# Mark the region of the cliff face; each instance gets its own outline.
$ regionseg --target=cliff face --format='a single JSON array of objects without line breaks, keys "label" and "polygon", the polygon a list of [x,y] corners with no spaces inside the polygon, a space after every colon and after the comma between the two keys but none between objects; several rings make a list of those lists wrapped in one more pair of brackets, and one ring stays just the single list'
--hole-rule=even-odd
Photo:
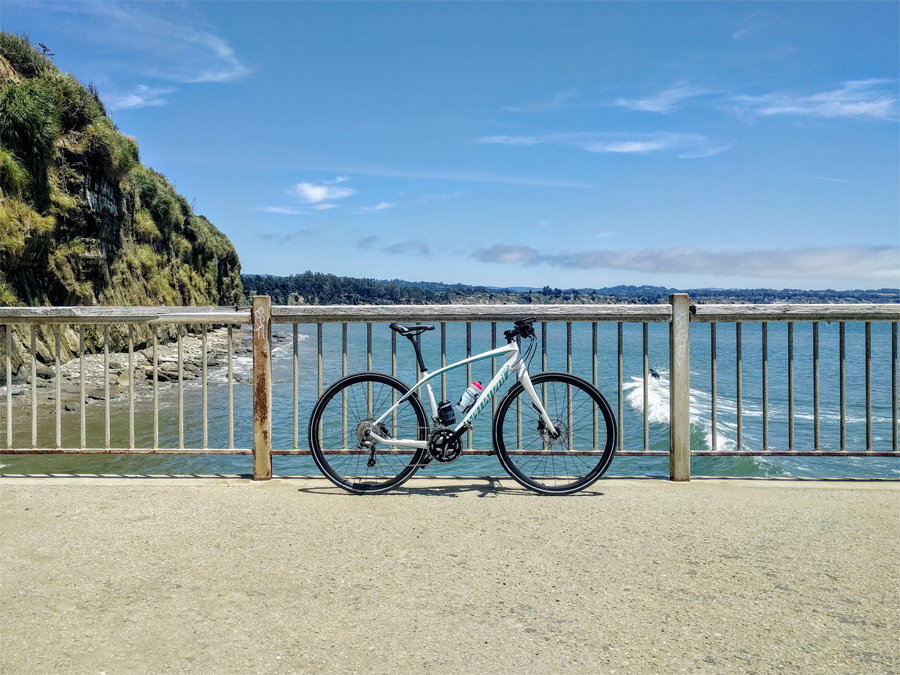
[{"label": "cliff face", "polygon": [[[85,87],[71,75],[62,73],[23,38],[0,32],[0,305],[223,305],[239,303],[242,296],[239,258],[229,239],[201,215],[197,215],[164,176],[140,164],[137,141],[118,132],[92,86]],[[88,335],[89,350],[99,346],[97,335]],[[42,333],[38,352],[48,353]],[[112,340],[121,343],[121,333],[117,330]]]},{"label": "cliff face", "polygon": [[50,305],[97,304],[136,305],[180,305],[233,304],[241,299],[240,263],[231,242],[204,217],[196,214],[164,176],[140,164],[137,141],[118,132],[92,87],[84,87],[71,75],[62,74],[24,39],[4,33],[0,35],[0,270],[0,304]]}]

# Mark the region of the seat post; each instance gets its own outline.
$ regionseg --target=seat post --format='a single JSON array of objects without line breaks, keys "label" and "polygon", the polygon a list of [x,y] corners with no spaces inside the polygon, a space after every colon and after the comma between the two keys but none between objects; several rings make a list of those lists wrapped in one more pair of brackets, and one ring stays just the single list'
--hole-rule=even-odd
[{"label": "seat post", "polygon": [[422,355],[421,356],[420,346],[413,335],[406,335],[407,339],[411,342],[414,348],[420,370],[424,373],[427,373],[427,369],[424,363]]}]

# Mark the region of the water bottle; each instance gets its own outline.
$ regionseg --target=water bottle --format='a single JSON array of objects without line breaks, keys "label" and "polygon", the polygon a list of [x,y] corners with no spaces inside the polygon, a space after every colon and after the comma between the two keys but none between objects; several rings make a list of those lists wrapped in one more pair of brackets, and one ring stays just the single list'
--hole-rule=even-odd
[{"label": "water bottle", "polygon": [[483,389],[481,382],[473,381],[467,389],[462,394],[456,406],[461,413],[465,414],[474,403],[476,399]]}]

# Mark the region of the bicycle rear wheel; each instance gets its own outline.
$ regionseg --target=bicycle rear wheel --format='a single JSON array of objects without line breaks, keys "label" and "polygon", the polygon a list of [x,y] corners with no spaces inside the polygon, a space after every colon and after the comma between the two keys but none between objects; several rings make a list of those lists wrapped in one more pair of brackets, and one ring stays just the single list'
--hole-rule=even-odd
[{"label": "bicycle rear wheel", "polygon": [[330,386],[315,405],[309,424],[309,445],[312,457],[323,474],[338,486],[356,494],[378,494],[398,486],[407,480],[421,464],[425,449],[374,444],[366,433],[372,429],[382,438],[426,440],[428,431],[427,416],[417,395],[412,395],[381,423],[375,427],[375,421],[391,408],[409,389],[403,382],[389,375],[367,372],[347,376]]},{"label": "bicycle rear wheel", "polygon": [[614,457],[617,435],[615,420],[611,407],[599,390],[586,380],[572,374],[550,372],[531,377],[534,388],[558,433],[554,438],[547,431],[541,417],[521,383],[516,383],[505,395],[498,408],[493,427],[494,445],[504,469],[523,486],[543,494],[568,494],[587,488],[605,472]]}]

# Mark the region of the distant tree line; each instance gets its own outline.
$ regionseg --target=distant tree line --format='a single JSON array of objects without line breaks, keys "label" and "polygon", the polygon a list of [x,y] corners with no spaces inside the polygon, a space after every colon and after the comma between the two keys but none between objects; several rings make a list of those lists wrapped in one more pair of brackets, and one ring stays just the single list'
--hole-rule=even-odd
[{"label": "distant tree line", "polygon": [[286,305],[417,304],[447,304],[458,303],[491,304],[502,303],[541,304],[659,304],[668,302],[669,293],[688,292],[693,303],[756,303],[761,304],[777,302],[808,303],[900,303],[900,289],[856,290],[847,291],[784,289],[690,289],[686,291],[658,286],[635,286],[623,285],[598,289],[559,289],[546,286],[541,289],[515,289],[432,282],[410,282],[397,279],[381,280],[345,277],[308,271],[292,276],[246,275],[241,276],[247,302],[253,294],[270,296],[274,304]]}]

